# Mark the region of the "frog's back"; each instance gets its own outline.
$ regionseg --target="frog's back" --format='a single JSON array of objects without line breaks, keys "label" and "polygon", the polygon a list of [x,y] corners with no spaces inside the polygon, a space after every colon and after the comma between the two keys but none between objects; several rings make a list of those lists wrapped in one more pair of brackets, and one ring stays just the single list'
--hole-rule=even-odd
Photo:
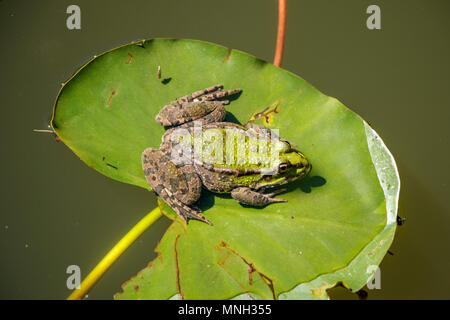
[{"label": "frog's back", "polygon": [[[202,135],[199,140],[193,131],[196,129],[191,129],[193,143],[201,144],[202,148],[202,162],[218,168],[242,170],[260,168],[264,164],[268,165],[271,147],[270,142],[267,138],[263,137],[241,125],[228,122],[218,122],[203,126],[202,131]],[[265,147],[264,151],[261,147]]]},{"label": "frog's back", "polygon": [[[261,137],[258,133],[238,124],[227,122],[217,122],[198,126],[188,126],[180,128],[174,128],[167,131],[163,139],[163,143],[167,144],[166,148],[171,150],[175,149],[189,150],[185,159],[190,158],[190,162],[195,168],[205,187],[209,190],[220,193],[229,192],[238,187],[255,185],[262,177],[260,169],[271,169],[270,155],[271,156],[269,140],[265,137]],[[265,150],[260,149],[262,143],[266,146]],[[176,136],[184,136],[180,141]],[[183,147],[178,146],[179,143],[184,143]]]},{"label": "frog's back", "polygon": [[261,173],[252,172],[253,169],[259,170],[262,166],[261,160],[255,155],[259,137],[242,125],[228,122],[219,122],[206,125],[202,127],[203,138],[201,142],[202,146],[202,154],[201,161],[195,162],[196,169],[204,185],[207,189],[215,192],[224,193],[230,192],[237,187],[255,185],[261,178]]}]

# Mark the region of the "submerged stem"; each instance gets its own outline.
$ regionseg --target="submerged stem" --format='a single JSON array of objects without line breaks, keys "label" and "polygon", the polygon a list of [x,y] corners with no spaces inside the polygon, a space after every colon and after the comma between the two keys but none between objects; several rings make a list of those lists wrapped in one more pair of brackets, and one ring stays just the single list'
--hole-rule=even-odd
[{"label": "submerged stem", "polygon": [[80,289],[75,289],[67,299],[68,300],[78,300],[83,298],[111,266],[133,242],[147,229],[163,215],[158,207],[149,213],[134,226],[106,255],[83,281],[80,286]]}]

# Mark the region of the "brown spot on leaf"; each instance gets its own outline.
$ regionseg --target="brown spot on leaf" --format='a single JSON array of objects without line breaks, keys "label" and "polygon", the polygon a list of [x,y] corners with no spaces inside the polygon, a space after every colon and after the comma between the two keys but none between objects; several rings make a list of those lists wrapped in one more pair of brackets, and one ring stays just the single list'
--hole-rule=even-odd
[{"label": "brown spot on leaf", "polygon": [[385,240],[381,240],[377,245],[372,251],[367,253],[367,257],[368,255],[369,257],[376,253],[376,251],[387,241]]},{"label": "brown spot on leaf", "polygon": [[280,113],[279,106],[281,101],[277,100],[274,104],[263,109],[262,111],[256,112],[251,116],[248,122],[252,122],[256,120],[256,119],[263,118],[266,125],[267,124],[268,125],[272,123],[274,115]]},{"label": "brown spot on leaf", "polygon": [[129,58],[128,61],[125,62],[125,64],[130,64],[133,58],[134,58],[133,53],[132,55],[129,51],[128,54]]},{"label": "brown spot on leaf", "polygon": [[[228,245],[228,244],[223,241],[222,240],[219,244],[220,247],[223,247],[227,249],[233,254],[237,256],[246,264],[248,268],[249,280],[249,285],[253,285],[253,272],[257,272],[266,284],[270,290],[272,294],[272,297],[275,301],[277,298],[273,282],[274,281],[261,272],[257,270],[257,269],[254,265],[254,264],[248,261],[242,256]],[[223,264],[222,262],[222,266],[223,268]]]},{"label": "brown spot on leaf", "polygon": [[248,265],[249,282],[249,285],[252,285],[253,283],[253,274],[255,270],[253,267],[253,265]]},{"label": "brown spot on leaf", "polygon": [[319,288],[310,290],[315,297],[321,298],[326,294],[326,290],[331,286],[328,284],[329,283],[323,282],[321,286]]},{"label": "brown spot on leaf", "polygon": [[138,291],[139,289],[139,285],[136,285],[133,287],[135,291]]},{"label": "brown spot on leaf", "polygon": [[175,240],[174,246],[175,262],[176,274],[176,278],[177,290],[183,300],[184,300],[184,295],[181,289],[180,282],[180,273],[179,268],[178,257],[177,246],[180,235],[177,235],[176,239]]},{"label": "brown spot on leaf", "polygon": [[111,108],[111,101],[113,97],[117,92],[117,90],[115,89],[113,89],[110,94],[107,100],[107,104],[108,108],[112,109]]},{"label": "brown spot on leaf", "polygon": [[232,53],[232,49],[230,48],[228,48],[228,50],[227,54],[223,60],[222,59],[222,63],[224,63],[228,61],[229,60]]},{"label": "brown spot on leaf", "polygon": [[[251,295],[245,285],[238,280],[226,267],[225,269],[225,262],[231,254],[232,256],[233,254],[231,251],[227,250],[225,256],[216,263],[235,281],[243,290],[249,297],[250,299],[254,300],[253,296]],[[252,280],[252,274],[253,273],[249,273],[249,282],[253,281]],[[221,246],[222,242],[218,245]],[[252,283],[249,284],[252,285]],[[250,268],[249,271],[250,272]]]}]

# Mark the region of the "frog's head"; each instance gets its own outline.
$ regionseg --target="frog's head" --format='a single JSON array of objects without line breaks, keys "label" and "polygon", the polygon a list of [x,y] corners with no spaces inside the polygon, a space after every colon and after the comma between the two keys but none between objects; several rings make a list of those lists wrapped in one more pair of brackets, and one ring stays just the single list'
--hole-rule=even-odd
[{"label": "frog's head", "polygon": [[308,160],[297,148],[297,147],[285,140],[280,139],[277,144],[279,152],[277,161],[274,162],[271,173],[263,176],[254,186],[256,189],[273,187],[285,184],[305,177],[311,171],[311,165]]}]

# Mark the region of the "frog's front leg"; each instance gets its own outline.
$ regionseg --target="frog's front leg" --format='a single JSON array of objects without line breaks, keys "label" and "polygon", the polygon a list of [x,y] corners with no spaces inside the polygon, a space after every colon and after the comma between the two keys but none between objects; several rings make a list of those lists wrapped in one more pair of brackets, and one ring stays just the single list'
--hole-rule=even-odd
[{"label": "frog's front leg", "polygon": [[285,191],[285,189],[281,189],[274,192],[268,194],[264,194],[247,187],[240,187],[232,190],[231,195],[235,200],[243,204],[260,207],[264,206],[270,203],[283,202],[287,202],[287,200],[280,198],[273,198],[273,196],[280,193]]},{"label": "frog's front leg", "polygon": [[149,148],[142,153],[142,165],[146,179],[152,189],[187,223],[190,219],[199,220],[211,224],[204,216],[200,214],[198,209],[193,208],[192,204],[196,202],[200,197],[202,184],[201,181],[192,165],[186,165],[179,167],[170,159],[170,152],[166,153],[160,150]]},{"label": "frog's front leg", "polygon": [[176,126],[188,123],[201,118],[204,123],[217,122],[224,121],[226,112],[224,106],[230,102],[227,100],[218,100],[242,91],[240,89],[224,90],[222,85],[218,85],[202,90],[198,91],[180,98],[168,104],[160,111],[156,117],[156,121],[165,126]]}]

